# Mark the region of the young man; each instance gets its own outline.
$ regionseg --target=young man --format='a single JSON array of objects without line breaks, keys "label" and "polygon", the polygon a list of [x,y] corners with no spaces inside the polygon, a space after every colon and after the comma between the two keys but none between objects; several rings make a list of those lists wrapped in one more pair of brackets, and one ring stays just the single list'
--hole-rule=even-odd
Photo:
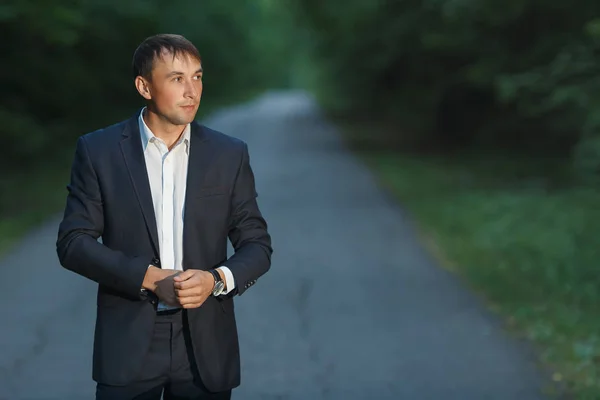
[{"label": "young man", "polygon": [[[98,283],[97,314],[94,349],[93,378],[97,383],[96,399],[180,399],[230,399],[232,389],[240,385],[240,362],[233,296],[242,294],[269,270],[272,251],[270,234],[256,202],[255,184],[246,143],[210,129],[194,121],[202,93],[202,67],[200,55],[194,45],[180,35],[163,35],[149,37],[136,49],[133,59],[134,85],[147,104],[128,120],[80,137],[77,143],[64,215],[58,231],[57,252],[62,266]],[[236,250],[227,260],[227,238]]]}]

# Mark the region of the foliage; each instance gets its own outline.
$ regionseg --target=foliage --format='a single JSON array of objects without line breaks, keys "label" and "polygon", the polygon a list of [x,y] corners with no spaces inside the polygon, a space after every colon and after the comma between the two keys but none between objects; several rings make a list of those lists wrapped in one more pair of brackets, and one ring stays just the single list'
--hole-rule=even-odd
[{"label": "foliage", "polygon": [[217,107],[245,98],[268,86],[287,81],[284,37],[272,35],[272,28],[285,23],[285,13],[265,0],[255,3],[238,0],[223,2],[212,0],[197,2],[180,0],[175,8],[173,3],[156,0],[132,0],[125,2],[110,0],[6,0],[0,4],[0,28],[2,61],[0,68],[0,138],[4,155],[0,163],[0,252],[29,229],[64,206],[65,189],[76,137],[80,135],[129,117],[143,104],[133,85],[131,74],[131,61],[134,50],[143,39],[155,33],[166,32],[184,34],[197,46],[203,58],[204,76],[204,92],[199,118]]},{"label": "foliage", "polygon": [[270,53],[262,47],[270,26],[266,22],[269,14],[256,4],[239,0],[225,3],[214,0],[201,2],[183,1],[176,8],[169,2],[133,0],[124,3],[113,0],[9,0],[0,5],[0,35],[5,39],[0,44],[3,60],[0,81],[3,90],[0,94],[0,136],[7,155],[0,162],[3,168],[22,169],[39,164],[56,153],[56,149],[74,144],[74,138],[86,132],[128,117],[142,104],[133,86],[130,66],[133,53],[138,44],[146,37],[159,32],[183,33],[196,44],[202,55],[206,73],[204,104],[210,107],[259,89],[282,77],[266,68],[269,61],[272,69],[277,64],[272,57],[261,57],[258,52]]},{"label": "foliage", "polygon": [[499,145],[531,154],[560,154],[573,150],[575,170],[581,177],[597,175],[600,170],[600,153],[594,150],[600,118],[600,52],[600,3],[590,0],[577,0],[569,3],[537,0],[446,0],[366,1],[358,0],[319,2],[312,0],[288,0],[297,12],[297,24],[310,32],[311,44],[306,48],[319,72],[311,87],[317,89],[321,100],[329,109],[351,115],[361,113],[374,118],[391,119],[406,130],[418,130],[422,140],[460,148],[474,144],[495,147]]}]

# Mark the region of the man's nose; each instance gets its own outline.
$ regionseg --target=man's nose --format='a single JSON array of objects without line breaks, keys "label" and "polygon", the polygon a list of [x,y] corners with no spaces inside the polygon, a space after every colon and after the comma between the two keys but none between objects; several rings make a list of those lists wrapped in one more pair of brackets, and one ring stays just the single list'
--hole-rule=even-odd
[{"label": "man's nose", "polygon": [[198,89],[194,83],[190,81],[186,81],[186,83],[184,95],[187,97],[196,98],[198,95]]}]

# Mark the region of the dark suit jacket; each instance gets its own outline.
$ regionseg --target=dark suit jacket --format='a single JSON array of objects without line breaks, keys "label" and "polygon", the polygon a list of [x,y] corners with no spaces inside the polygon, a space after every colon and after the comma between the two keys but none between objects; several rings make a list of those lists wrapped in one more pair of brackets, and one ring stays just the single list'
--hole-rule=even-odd
[{"label": "dark suit jacket", "polygon": [[[144,276],[151,261],[159,256],[158,238],[151,194],[140,137],[138,112],[128,120],[78,138],[64,216],[58,231],[57,252],[62,266],[98,283],[97,314],[94,343],[93,380],[106,384],[124,385],[133,380],[140,369],[149,346],[156,314],[156,297],[145,295],[140,291]],[[266,223],[257,205],[254,177],[250,166],[247,146],[244,142],[213,130],[194,122],[191,126],[191,136],[184,219],[183,268],[207,270],[222,265],[230,268],[236,283],[236,291],[218,298],[210,296],[201,307],[187,311],[195,357],[202,380],[208,389],[214,391],[228,390],[240,384],[239,349],[233,299],[254,284],[270,267],[272,249]],[[229,238],[236,253],[227,259],[227,238]]]}]

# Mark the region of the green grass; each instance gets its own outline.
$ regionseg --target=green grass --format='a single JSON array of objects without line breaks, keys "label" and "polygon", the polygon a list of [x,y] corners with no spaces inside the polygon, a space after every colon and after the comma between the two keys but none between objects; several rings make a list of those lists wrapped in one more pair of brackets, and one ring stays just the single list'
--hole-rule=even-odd
[{"label": "green grass", "polygon": [[541,362],[555,371],[554,378],[567,386],[578,399],[600,399],[600,191],[557,184],[560,169],[549,172],[544,168],[557,162],[539,162],[490,156],[472,157],[414,156],[392,152],[358,151],[377,174],[382,182],[414,216],[427,241],[445,266],[464,278],[474,290],[484,295],[492,308],[506,317],[510,327],[532,340],[540,351]]}]

